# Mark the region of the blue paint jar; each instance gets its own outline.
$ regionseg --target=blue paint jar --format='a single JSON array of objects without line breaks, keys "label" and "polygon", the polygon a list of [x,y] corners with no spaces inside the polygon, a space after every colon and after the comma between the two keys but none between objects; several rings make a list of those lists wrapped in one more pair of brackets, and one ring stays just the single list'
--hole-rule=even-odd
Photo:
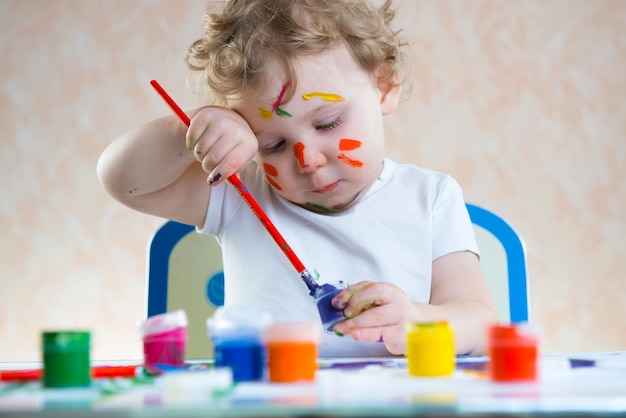
[{"label": "blue paint jar", "polygon": [[332,306],[332,299],[341,291],[348,286],[342,281],[338,282],[333,284],[328,283],[322,285],[315,289],[313,295],[325,332],[330,333],[334,333],[333,329],[335,324],[344,320],[345,318],[342,309],[337,309]]},{"label": "blue paint jar", "polygon": [[220,307],[207,321],[207,331],[213,343],[215,352],[215,367],[229,367],[232,371],[234,382],[249,381],[256,381],[264,379],[265,363],[265,350],[261,338],[262,329],[272,321],[268,313],[244,307]]}]

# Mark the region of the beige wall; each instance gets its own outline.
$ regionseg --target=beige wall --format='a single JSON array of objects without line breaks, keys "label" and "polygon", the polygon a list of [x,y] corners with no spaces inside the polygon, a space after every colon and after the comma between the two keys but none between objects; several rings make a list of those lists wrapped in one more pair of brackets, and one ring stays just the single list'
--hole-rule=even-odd
[{"label": "beige wall", "polygon": [[[524,1],[404,1],[398,18],[412,44],[414,86],[412,95],[388,121],[389,156],[453,174],[464,188],[467,200],[494,210],[508,219],[524,237],[528,248],[532,318],[541,328],[544,353],[626,349],[626,118],[626,2],[618,0]],[[145,312],[145,244],[162,220],[133,212],[110,199],[99,186],[94,170],[98,156],[111,139],[141,122],[170,113],[147,82],[156,77],[184,107],[200,103],[185,87],[184,49],[200,33],[205,0],[154,1],[0,0],[0,137],[2,148],[0,155],[0,361],[39,360],[39,333],[46,328],[85,328],[93,331],[93,359],[139,359],[142,351],[134,328]]]}]

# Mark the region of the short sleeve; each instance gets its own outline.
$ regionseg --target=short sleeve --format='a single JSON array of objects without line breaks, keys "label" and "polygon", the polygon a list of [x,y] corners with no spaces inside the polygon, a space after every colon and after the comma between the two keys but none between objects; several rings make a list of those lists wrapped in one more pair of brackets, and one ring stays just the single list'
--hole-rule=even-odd
[{"label": "short sleeve", "polygon": [[476,241],[474,231],[464,199],[461,187],[455,179],[446,175],[446,180],[441,183],[436,199],[433,203],[432,214],[433,252],[432,256],[433,260],[453,252],[464,251],[470,251],[480,256]]}]

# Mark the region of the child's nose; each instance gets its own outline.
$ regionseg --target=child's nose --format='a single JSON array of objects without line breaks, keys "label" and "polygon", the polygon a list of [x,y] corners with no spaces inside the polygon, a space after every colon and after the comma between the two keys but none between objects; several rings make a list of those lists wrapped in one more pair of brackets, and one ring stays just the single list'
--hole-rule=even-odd
[{"label": "child's nose", "polygon": [[298,172],[303,173],[311,172],[326,164],[327,160],[322,151],[311,145],[306,145],[302,142],[297,142],[294,146],[294,155],[296,159]]}]

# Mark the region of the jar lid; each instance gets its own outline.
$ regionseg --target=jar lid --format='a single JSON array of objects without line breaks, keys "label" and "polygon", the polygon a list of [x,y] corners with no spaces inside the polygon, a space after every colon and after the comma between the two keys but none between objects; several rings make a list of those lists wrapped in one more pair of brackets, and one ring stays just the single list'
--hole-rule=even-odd
[{"label": "jar lid", "polygon": [[246,306],[231,306],[227,307],[223,306],[218,308],[212,316],[207,319],[206,326],[209,336],[229,336],[233,337],[242,336],[259,336],[263,327],[271,323],[271,317],[269,313],[265,311]]},{"label": "jar lid", "polygon": [[527,324],[522,323],[520,324],[498,325],[494,325],[489,328],[489,338],[493,341],[514,341],[523,340],[532,342],[537,340],[537,334],[535,330]]},{"label": "jar lid", "polygon": [[87,331],[69,331],[46,331],[42,333],[42,343],[44,352],[63,351],[88,351],[90,348],[90,333]]},{"label": "jar lid", "polygon": [[159,334],[183,327],[187,327],[188,323],[187,317],[184,310],[177,310],[153,316],[148,318],[139,325],[139,330],[142,337]]},{"label": "jar lid", "polygon": [[321,329],[319,323],[315,322],[276,322],[264,327],[262,334],[262,338],[265,343],[280,342],[309,342],[318,343],[321,339]]},{"label": "jar lid", "polygon": [[432,331],[430,332],[438,331],[444,329],[449,329],[447,321],[437,321],[433,322],[406,322],[406,331],[426,331],[424,332]]}]

